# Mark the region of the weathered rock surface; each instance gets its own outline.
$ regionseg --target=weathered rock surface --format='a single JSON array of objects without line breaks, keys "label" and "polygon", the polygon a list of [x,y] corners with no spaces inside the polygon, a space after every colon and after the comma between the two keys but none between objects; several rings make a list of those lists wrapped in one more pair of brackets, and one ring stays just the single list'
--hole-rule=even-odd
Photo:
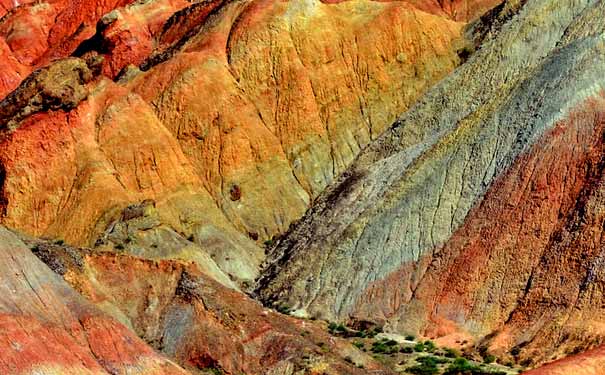
[{"label": "weathered rock surface", "polygon": [[2,278],[0,285],[0,373],[5,374],[163,374],[169,375],[186,374],[180,367],[159,355],[123,325],[102,312],[79,294],[35,257],[19,238],[4,228],[0,226],[0,274]]},{"label": "weathered rock surface", "polygon": [[[264,308],[257,302],[239,292],[224,287],[206,276],[193,263],[168,260],[153,261],[122,254],[75,248],[36,240],[31,240],[34,253],[87,298],[132,329],[144,340],[192,372],[214,369],[226,374],[363,374],[369,372],[377,374],[392,374],[389,370],[383,368],[369,356],[345,341],[329,335],[325,327],[315,322],[296,319]],[[343,361],[348,356],[351,363]]]},{"label": "weathered rock surface", "polygon": [[[49,357],[36,357],[7,341],[7,370],[22,374],[38,363],[44,371],[174,373],[182,370],[159,356],[115,320],[119,320],[152,346],[193,372],[215,368],[227,373],[350,374],[387,370],[345,343],[328,336],[318,324],[273,313],[240,292],[250,287],[265,257],[260,245],[283,232],[312,207],[277,243],[257,287],[262,301],[326,319],[381,322],[393,332],[419,334],[446,343],[469,341],[479,350],[531,367],[572,354],[589,351],[535,370],[537,374],[600,373],[605,334],[603,317],[603,146],[605,119],[604,2],[596,0],[509,0],[485,13],[501,1],[222,0],[58,1],[16,3],[0,1],[0,106],[0,222],[33,235],[50,237],[93,248],[89,250],[39,243],[35,254],[114,320],[80,299],[69,320],[60,320],[50,311],[29,312],[31,293],[23,288],[24,299],[5,302],[28,317],[7,315],[6,325],[14,337],[54,336]],[[57,292],[44,299],[69,305],[76,294],[56,278]],[[106,339],[117,343],[121,356],[106,350]],[[342,360],[347,356],[366,367],[363,371]],[[31,272],[48,273],[38,262]],[[20,332],[28,321],[33,331]],[[0,273],[11,284],[12,274]]]},{"label": "weathered rock surface", "polygon": [[[430,86],[460,64],[462,22],[455,22],[439,7],[425,13],[422,3],[349,1],[330,5],[313,0],[299,2],[253,1],[215,1],[195,3],[161,0],[142,2],[105,2],[83,20],[80,14],[58,26],[46,24],[39,34],[26,33],[43,44],[19,42],[15,30],[33,20],[32,12],[48,12],[62,20],[80,3],[34,3],[14,8],[2,21],[0,33],[10,46],[15,62],[32,68],[74,52],[80,59],[62,59],[36,73],[2,102],[4,129],[0,137],[0,162],[3,172],[0,206],[2,223],[30,234],[64,239],[70,243],[92,246],[108,232],[125,207],[150,199],[155,201],[161,224],[185,238],[194,237],[196,242],[218,258],[233,260],[218,265],[237,280],[253,280],[264,255],[257,245],[286,230],[292,221],[301,217],[311,202],[355,157],[360,151]],[[77,71],[67,65],[86,65],[92,74],[65,86],[63,78]],[[68,34],[77,19],[84,25],[80,33]],[[99,21],[94,32],[90,28],[93,19]],[[48,95],[34,91],[51,87]],[[54,85],[70,92],[53,91]],[[17,74],[6,79],[17,82]]]},{"label": "weathered rock surface", "polygon": [[282,238],[271,254],[273,259],[259,283],[258,293],[265,302],[285,304],[306,314],[332,319],[371,319],[386,322],[392,331],[417,332],[432,337],[470,339],[499,355],[532,365],[598,345],[601,340],[599,262],[603,201],[598,192],[602,176],[605,67],[602,20],[605,8],[601,1],[544,1],[510,2],[489,16],[497,21],[494,27],[485,29],[484,18],[471,33],[483,43],[467,63],[432,89],[384,135],[370,145],[341,177],[319,197],[307,215]]},{"label": "weathered rock surface", "polygon": [[105,14],[116,8],[128,4],[130,0],[59,0],[37,1],[4,0],[0,5],[0,57],[3,64],[0,79],[0,98],[4,97],[18,86],[21,80],[25,79],[30,72],[44,66],[57,59],[67,57],[77,48],[80,43],[94,34],[96,22]]}]

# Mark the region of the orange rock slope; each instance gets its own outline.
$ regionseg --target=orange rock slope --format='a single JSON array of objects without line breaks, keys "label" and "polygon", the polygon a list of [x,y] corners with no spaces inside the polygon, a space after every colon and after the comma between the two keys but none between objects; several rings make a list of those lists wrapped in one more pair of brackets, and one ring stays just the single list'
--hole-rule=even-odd
[{"label": "orange rock slope", "polygon": [[[15,70],[28,69],[73,52],[85,61],[90,72],[77,68],[75,60],[56,61],[51,69],[9,95],[0,105],[5,127],[0,138],[0,161],[4,176],[0,204],[3,224],[34,234],[61,238],[73,244],[94,245],[127,205],[153,199],[164,223],[187,238],[194,236],[204,243],[220,243],[226,257],[241,259],[242,269],[232,271],[235,278],[253,280],[263,255],[254,242],[260,243],[283,231],[306,210],[311,201],[352,161],[359,151],[417,99],[424,90],[452,70],[460,61],[457,52],[464,44],[460,39],[463,23],[453,21],[440,10],[430,14],[407,2],[348,1],[343,3],[255,1],[215,1],[190,4],[173,0],[156,0],[115,9],[101,18],[101,14],[124,3],[103,3],[93,12],[64,21],[77,4],[25,5],[12,10],[0,24],[0,34],[11,46]],[[40,43],[19,43],[15,29],[28,26],[33,12],[49,12],[62,22],[41,30]],[[70,28],[74,20],[85,26],[76,36]],[[100,19],[93,36],[90,26],[95,15]],[[69,89],[61,90],[55,86],[67,78]],[[18,82],[20,75],[12,72],[7,81]]]}]

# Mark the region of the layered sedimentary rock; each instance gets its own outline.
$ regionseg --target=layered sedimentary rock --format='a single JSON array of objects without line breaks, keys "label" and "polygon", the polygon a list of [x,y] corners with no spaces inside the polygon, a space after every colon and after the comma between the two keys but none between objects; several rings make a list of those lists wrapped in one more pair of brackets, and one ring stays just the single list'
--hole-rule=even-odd
[{"label": "layered sedimentary rock", "polygon": [[272,253],[273,261],[260,281],[258,293],[268,303],[285,304],[303,314],[333,319],[372,319],[384,322],[397,332],[418,332],[432,337],[470,339],[498,354],[531,365],[595,346],[601,342],[599,260],[603,202],[598,193],[603,170],[603,91],[605,67],[602,19],[605,7],[601,1],[543,1],[508,2],[468,31],[481,46],[468,62],[434,88],[384,134],[363,151],[351,167],[320,196],[308,214],[283,237]]},{"label": "layered sedimentary rock", "polygon": [[34,253],[83,295],[137,333],[141,338],[194,373],[206,370],[229,374],[363,374],[369,371],[376,374],[392,374],[368,355],[355,348],[347,341],[330,336],[324,327],[316,322],[295,319],[264,308],[257,302],[239,292],[226,288],[209,278],[192,263],[169,260],[148,260],[122,254],[69,247],[36,240],[30,240]]},{"label": "layered sedimentary rock", "polygon": [[35,257],[18,237],[0,226],[0,272],[2,276],[0,287],[0,372],[4,374],[162,374],[170,375],[187,374],[180,367],[158,354],[122,324],[105,314],[85,299]]},{"label": "layered sedimentary rock", "polygon": [[[153,200],[161,225],[185,239],[194,239],[206,254],[214,255],[223,271],[239,281],[254,280],[263,255],[258,245],[284,230],[304,213],[310,203],[354,158],[359,152],[430,86],[460,64],[462,22],[453,21],[441,8],[423,7],[421,3],[348,1],[343,3],[254,1],[216,1],[195,3],[155,0],[141,3],[107,2],[85,17],[81,33],[68,33],[82,15],[40,31],[41,46],[18,42],[16,29],[27,26],[33,11],[49,11],[61,20],[75,11],[76,3],[36,3],[15,8],[3,18],[0,33],[10,45],[14,62],[31,68],[53,61],[26,80],[1,103],[0,161],[3,173],[0,204],[3,223],[31,234],[60,238],[72,244],[99,245],[127,206]],[[155,258],[156,249],[147,247],[134,253]],[[19,75],[8,75],[8,81],[19,82]],[[73,52],[78,57],[54,61]],[[92,31],[91,19],[100,20]],[[21,59],[17,52],[35,58]]]}]

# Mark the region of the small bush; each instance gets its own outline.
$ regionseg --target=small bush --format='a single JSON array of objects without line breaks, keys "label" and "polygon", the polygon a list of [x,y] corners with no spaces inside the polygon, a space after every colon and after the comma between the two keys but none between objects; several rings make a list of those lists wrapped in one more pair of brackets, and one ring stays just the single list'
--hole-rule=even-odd
[{"label": "small bush", "polygon": [[355,337],[363,338],[367,337],[367,332],[362,330],[363,331],[359,331],[355,332]]},{"label": "small bush", "polygon": [[344,361],[351,364],[354,364],[353,360],[350,356],[346,356],[345,358],[344,356]]},{"label": "small bush", "polygon": [[409,341],[413,341],[415,340],[415,336],[413,335],[406,335],[405,338],[405,340]]},{"label": "small bush", "polygon": [[420,342],[413,347],[413,350],[416,352],[423,352],[425,351],[425,347],[424,343]]},{"label": "small bush", "polygon": [[406,369],[406,372],[413,374],[420,375],[434,375],[439,373],[439,371],[435,363],[427,362],[428,363],[423,363],[410,367]]},{"label": "small bush", "polygon": [[412,347],[408,346],[404,347],[402,347],[400,348],[400,352],[403,353],[410,354],[414,352],[414,349]]},{"label": "small bush", "polygon": [[331,322],[328,326],[328,331],[332,334],[340,334],[348,332],[348,329],[342,324]]},{"label": "small bush", "polygon": [[445,357],[450,358],[456,358],[460,356],[460,352],[455,349],[451,348],[444,348],[445,353]]},{"label": "small bush", "polygon": [[480,370],[476,366],[472,365],[467,359],[463,358],[456,358],[452,364],[448,367],[444,373],[444,375],[456,375],[469,373],[473,373],[473,371]]},{"label": "small bush", "polygon": [[446,363],[448,362],[448,360],[444,358],[440,358],[435,356],[422,356],[424,357],[419,357],[415,359],[417,363],[423,364],[428,366]]},{"label": "small bush", "polygon": [[436,346],[432,341],[428,340],[424,342],[425,350],[429,352],[432,352],[438,348]]},{"label": "small bush", "polygon": [[374,353],[391,354],[393,354],[399,351],[399,348],[396,344],[398,343],[395,342],[395,345],[390,345],[390,341],[380,341],[378,342],[374,342],[372,345],[371,351]]},{"label": "small bush", "polygon": [[485,353],[483,357],[483,361],[488,364],[492,363],[496,361],[496,357],[495,356],[488,353]]},{"label": "small bush", "polygon": [[464,358],[457,358],[446,370],[443,374],[446,375],[506,375],[506,372],[498,371],[493,371],[485,370],[471,363]]}]

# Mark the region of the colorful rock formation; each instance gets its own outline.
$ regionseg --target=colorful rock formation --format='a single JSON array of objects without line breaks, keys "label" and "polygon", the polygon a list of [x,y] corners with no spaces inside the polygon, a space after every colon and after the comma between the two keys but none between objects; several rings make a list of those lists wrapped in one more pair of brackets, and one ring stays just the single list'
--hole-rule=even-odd
[{"label": "colorful rock formation", "polygon": [[[226,288],[205,275],[193,263],[168,260],[153,261],[116,253],[73,248],[32,239],[29,243],[35,254],[77,290],[100,308],[133,330],[142,339],[192,372],[212,369],[227,374],[363,374],[369,371],[375,374],[393,374],[373,359],[347,342],[329,335],[324,324],[292,318],[264,308],[257,302],[239,292]],[[350,362],[343,361],[346,356]]]},{"label": "colorful rock formation", "polygon": [[258,291],[264,301],[287,305],[303,314],[332,319],[367,319],[385,322],[395,332],[416,332],[448,342],[475,340],[479,347],[531,366],[601,344],[603,336],[600,326],[599,258],[602,200],[599,194],[603,153],[604,73],[602,25],[596,25],[605,13],[602,1],[556,3],[547,0],[516,4],[512,1],[497,10],[514,14],[492,14],[492,19],[505,21],[486,32],[480,21],[473,34],[486,36],[480,47],[467,63],[426,94],[419,103],[378,140],[370,145],[332,187],[326,190],[301,222],[292,228],[273,251],[273,261],[262,277]]},{"label": "colorful rock formation", "polygon": [[391,373],[378,363],[341,340],[328,336],[320,323],[288,317],[265,308],[243,293],[252,290],[268,306],[292,309],[296,316],[382,325],[395,334],[413,333],[449,346],[469,342],[470,349],[530,368],[571,355],[534,371],[538,374],[599,373],[605,334],[603,316],[603,186],[605,106],[605,3],[598,0],[438,0],[376,1],[175,0],[0,1],[0,224],[34,236],[54,239],[57,243],[26,237],[34,253],[65,280],[52,275],[11,232],[0,227],[0,287],[7,289],[0,301],[0,373],[185,373],[156,350],[193,373],[220,371],[229,374],[334,374]]},{"label": "colorful rock formation", "polygon": [[2,279],[0,286],[0,372],[4,374],[111,374],[163,374],[168,375],[187,374],[180,367],[155,352],[133,333],[120,323],[101,311],[72,289],[58,276],[37,259],[17,236],[0,226],[0,272]]}]

